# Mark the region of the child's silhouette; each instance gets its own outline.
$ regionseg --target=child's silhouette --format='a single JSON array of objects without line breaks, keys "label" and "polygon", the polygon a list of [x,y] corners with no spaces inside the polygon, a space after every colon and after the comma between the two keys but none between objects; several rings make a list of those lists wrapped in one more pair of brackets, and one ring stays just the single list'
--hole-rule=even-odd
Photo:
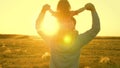
[{"label": "child's silhouette", "polygon": [[59,0],[57,7],[57,9],[58,10],[54,11],[50,8],[50,5],[46,5],[47,9],[47,11],[48,9],[50,13],[57,19],[60,24],[60,29],[56,37],[54,38],[58,41],[56,42],[60,42],[61,44],[61,40],[62,40],[64,35],[69,35],[67,34],[72,35],[72,37],[76,37],[74,36],[78,35],[78,31],[76,30],[75,29],[76,21],[74,17],[72,17],[80,13],[85,10],[85,7],[83,7],[77,10],[72,11],[71,8],[70,4],[69,4],[68,0]]},{"label": "child's silhouette", "polygon": [[[73,11],[69,10],[71,9],[71,7],[68,1],[66,0],[60,0],[58,3],[57,7],[57,11],[53,11],[53,10],[49,8],[49,10],[52,14],[52,15],[56,17],[59,22],[61,23],[62,27],[62,29],[66,30],[64,29],[68,30],[66,29],[71,30],[75,30],[75,28],[76,22],[74,21],[76,21],[74,17],[72,16],[76,15],[81,12],[85,10],[85,7],[81,8],[77,10]],[[73,25],[73,27],[70,26]],[[72,21],[73,21],[73,22],[72,23]],[[65,26],[65,27],[64,28],[64,26]],[[66,27],[67,26],[69,27]]]}]

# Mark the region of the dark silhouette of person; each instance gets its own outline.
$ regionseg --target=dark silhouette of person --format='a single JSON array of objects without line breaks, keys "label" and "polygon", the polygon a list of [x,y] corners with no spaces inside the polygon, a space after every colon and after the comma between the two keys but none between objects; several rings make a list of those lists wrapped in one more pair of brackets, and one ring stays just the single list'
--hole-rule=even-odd
[{"label": "dark silhouette of person", "polygon": [[[62,38],[64,38],[65,33],[64,34],[65,30],[64,29],[66,28],[70,29],[69,27],[65,27],[66,25],[63,27],[60,28],[62,29],[60,34],[58,33],[59,34],[54,37],[50,37],[44,34],[39,28],[42,28],[38,25],[41,25],[42,21],[43,22],[46,11],[50,9],[50,6],[48,5],[44,5],[36,21],[36,29],[38,33],[43,39],[50,47],[50,55],[51,53],[50,62],[50,68],[79,68],[80,51],[82,48],[82,47],[89,43],[92,39],[94,39],[100,30],[100,23],[98,15],[96,10],[93,4],[89,3],[88,2],[85,6],[85,9],[91,11],[92,21],[92,28],[85,32],[81,34],[75,33],[77,35],[74,35],[74,32],[76,31],[72,31],[72,28],[71,31],[72,35],[71,33],[70,36],[72,39],[72,41],[68,44],[67,44],[63,42],[62,43]],[[73,27],[76,25],[71,25],[69,26]],[[72,22],[76,22],[75,21],[71,19]],[[69,32],[65,32],[67,33],[69,34]],[[60,35],[60,40],[59,38]],[[69,23],[71,23],[70,21]],[[63,33],[62,31],[63,30]]]},{"label": "dark silhouette of person", "polygon": [[49,10],[52,14],[52,15],[56,17],[58,21],[64,25],[66,24],[66,25],[70,24],[71,25],[75,25],[73,27],[69,26],[71,28],[66,27],[70,30],[75,30],[75,28],[76,22],[71,23],[71,20],[75,20],[73,16],[77,15],[85,10],[85,7],[79,8],[81,9],[76,10],[72,11],[74,10],[71,11],[71,7],[68,1],[69,0],[61,0],[58,2],[57,9],[56,11],[53,11],[50,7]]}]

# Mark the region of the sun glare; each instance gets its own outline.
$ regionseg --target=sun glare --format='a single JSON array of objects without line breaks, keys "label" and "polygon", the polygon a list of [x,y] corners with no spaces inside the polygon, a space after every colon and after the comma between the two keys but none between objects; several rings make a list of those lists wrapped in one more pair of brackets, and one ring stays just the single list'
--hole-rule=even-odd
[{"label": "sun glare", "polygon": [[54,35],[58,32],[59,28],[59,24],[56,19],[52,16],[51,15],[50,13],[47,13],[45,17],[44,21],[41,26],[41,31],[42,29],[43,33],[49,36],[53,36]]},{"label": "sun glare", "polygon": [[68,44],[69,43],[71,43],[72,39],[70,35],[66,35],[65,37],[64,35],[64,42]]}]

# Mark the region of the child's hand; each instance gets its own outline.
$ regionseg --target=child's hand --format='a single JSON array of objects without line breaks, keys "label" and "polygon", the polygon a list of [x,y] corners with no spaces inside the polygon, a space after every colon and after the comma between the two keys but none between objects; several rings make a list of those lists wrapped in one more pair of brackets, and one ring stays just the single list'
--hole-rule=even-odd
[{"label": "child's hand", "polygon": [[91,3],[87,3],[85,6],[86,9],[91,11],[95,11],[95,8],[93,4]]},{"label": "child's hand", "polygon": [[45,11],[50,9],[50,5],[47,4],[43,6],[43,10],[45,10]]}]

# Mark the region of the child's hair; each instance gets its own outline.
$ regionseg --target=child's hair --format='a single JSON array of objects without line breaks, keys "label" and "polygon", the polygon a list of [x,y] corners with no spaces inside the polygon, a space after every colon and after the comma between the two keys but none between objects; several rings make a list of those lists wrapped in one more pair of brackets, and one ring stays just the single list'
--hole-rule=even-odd
[{"label": "child's hair", "polygon": [[68,18],[72,17],[85,10],[85,7],[81,8],[77,10],[73,11],[69,10],[71,9],[71,7],[68,1],[68,0],[59,0],[58,5],[57,3],[57,8],[56,12],[51,9],[48,10],[52,13],[53,17],[54,16],[58,18],[58,19],[63,18],[63,19],[66,18],[70,17]]},{"label": "child's hair", "polygon": [[73,17],[73,16],[78,14],[79,12],[79,10],[74,11],[70,11],[71,7],[68,1],[69,0],[59,0],[58,5],[57,3],[57,8],[56,12],[51,9],[48,10],[52,13],[52,15],[58,18],[59,19],[63,18],[64,20],[64,18]]},{"label": "child's hair", "polygon": [[57,7],[57,11],[64,12],[69,12],[71,8],[70,4],[69,4],[68,0],[60,0],[58,3]]}]

